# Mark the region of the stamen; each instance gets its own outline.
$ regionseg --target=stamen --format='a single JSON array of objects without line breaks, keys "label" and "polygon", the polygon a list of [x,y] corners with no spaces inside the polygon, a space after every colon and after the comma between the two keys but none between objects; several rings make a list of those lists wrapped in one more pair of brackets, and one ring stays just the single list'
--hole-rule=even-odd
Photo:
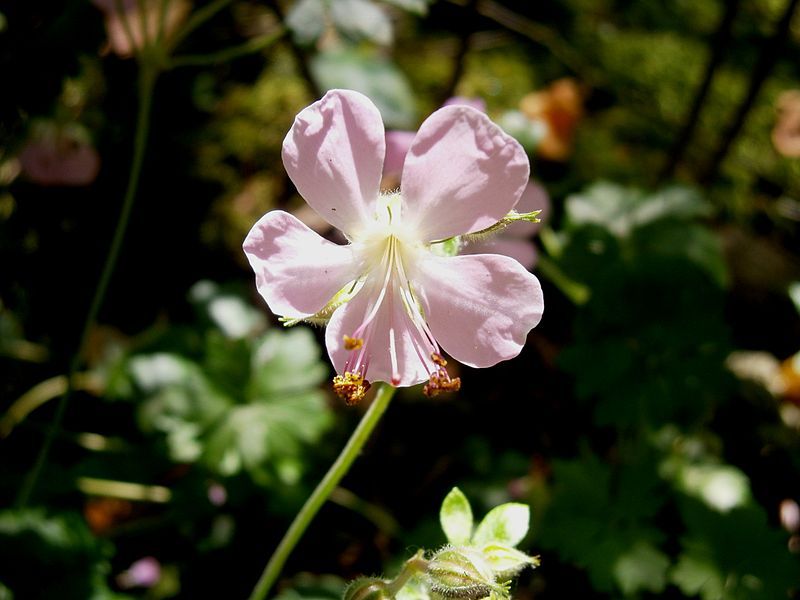
[{"label": "stamen", "polygon": [[353,334],[354,339],[360,337],[376,315],[380,307],[385,296],[386,292],[392,273],[391,264],[393,260],[394,250],[394,239],[392,238],[381,260],[381,265],[389,264],[385,266],[386,272],[381,290],[377,298],[364,321]]},{"label": "stamen", "polygon": [[433,397],[441,393],[459,391],[461,382],[459,377],[451,379],[446,369],[447,362],[442,356],[437,353],[432,353],[430,359],[439,367],[431,376],[428,383],[423,387],[423,393],[429,397]]},{"label": "stamen", "polygon": [[356,350],[362,348],[364,342],[363,338],[355,338],[344,334],[344,345],[345,349],[349,351]]},{"label": "stamen", "polygon": [[342,375],[338,375],[333,378],[333,387],[334,391],[339,397],[343,399],[348,406],[352,406],[358,404],[365,396],[371,385],[361,374],[347,371]]},{"label": "stamen", "polygon": [[391,384],[395,386],[399,385],[401,379],[398,368],[398,364],[396,351],[395,330],[393,326],[389,330],[389,348],[392,372]]}]

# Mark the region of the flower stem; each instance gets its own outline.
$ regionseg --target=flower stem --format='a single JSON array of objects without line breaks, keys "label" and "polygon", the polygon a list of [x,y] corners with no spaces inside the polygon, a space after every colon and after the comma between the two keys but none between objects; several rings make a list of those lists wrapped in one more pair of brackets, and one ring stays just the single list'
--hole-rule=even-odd
[{"label": "flower stem", "polygon": [[424,573],[428,566],[428,562],[424,557],[424,550],[419,550],[413,557],[406,561],[400,573],[388,584],[387,591],[392,598],[395,598],[398,593],[413,576],[420,573]]},{"label": "flower stem", "polygon": [[103,302],[107,288],[115,267],[136,195],[148,136],[153,92],[158,70],[143,63],[140,67],[138,90],[139,101],[132,164],[121,211],[103,269],[84,323],[77,351],[72,355],[67,374],[67,389],[58,402],[54,416],[34,464],[23,482],[16,501],[16,507],[24,507],[29,503],[49,454],[52,444],[61,425],[68,404],[74,390],[75,375],[80,366],[90,333]]},{"label": "flower stem", "polygon": [[300,510],[269,560],[248,600],[263,600],[277,579],[286,561],[313,518],[347,472],[358,455],[389,404],[397,388],[384,383],[378,390],[374,400],[356,428],[342,451]]},{"label": "flower stem", "polygon": [[274,32],[251,39],[239,45],[231,47],[212,53],[201,55],[187,55],[177,56],[169,60],[169,67],[173,68],[187,66],[212,66],[224,63],[243,56],[264,50],[269,47],[281,38],[286,32],[286,28],[282,28]]}]

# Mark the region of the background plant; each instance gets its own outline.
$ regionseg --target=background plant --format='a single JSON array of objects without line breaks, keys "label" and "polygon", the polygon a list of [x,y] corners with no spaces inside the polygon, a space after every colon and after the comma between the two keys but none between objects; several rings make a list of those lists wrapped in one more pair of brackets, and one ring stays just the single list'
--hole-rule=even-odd
[{"label": "background plant", "polygon": [[[509,501],[531,505],[531,532],[524,545],[542,556],[542,567],[521,572],[512,591],[519,598],[775,598],[797,593],[799,376],[796,359],[800,327],[795,290],[798,269],[798,162],[771,145],[777,97],[798,82],[796,1],[664,3],[572,0],[528,5],[498,1],[381,2],[303,2],[197,1],[184,18],[193,28],[163,51],[125,58],[109,51],[103,12],[86,1],[13,4],[0,7],[0,265],[0,550],[0,597],[45,598],[53,591],[36,575],[46,568],[62,597],[245,597],[286,525],[360,416],[331,400],[317,330],[282,330],[257,303],[239,245],[248,228],[269,208],[297,209],[301,203],[280,167],[279,146],[297,111],[334,86],[360,89],[378,104],[389,127],[411,129],[450,96],[482,97],[492,119],[527,117],[536,136],[555,114],[569,121],[568,156],[548,159],[527,139],[535,174],[552,196],[553,216],[537,239],[548,310],[517,361],[483,372],[462,368],[459,398],[428,401],[415,390],[401,392],[377,436],[310,529],[276,588],[283,599],[340,597],[346,581],[377,573],[398,574],[415,548],[439,548],[438,502],[457,481],[479,513]],[[124,242],[84,345],[79,340],[117,226],[133,160],[142,70],[157,69],[149,132]],[[57,131],[67,160],[93,149],[100,160],[95,180],[79,185],[38,181],[22,154],[44,131]],[[79,346],[73,393],[27,509],[12,508],[52,424]],[[571,77],[577,106],[558,105],[552,83]],[[157,578],[124,578],[143,557],[157,559]],[[533,92],[549,108],[529,117],[521,102]]]}]

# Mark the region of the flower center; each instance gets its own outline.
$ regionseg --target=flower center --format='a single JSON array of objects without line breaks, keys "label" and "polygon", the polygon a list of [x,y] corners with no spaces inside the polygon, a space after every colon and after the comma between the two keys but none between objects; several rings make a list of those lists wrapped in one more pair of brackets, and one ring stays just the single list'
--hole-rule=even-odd
[{"label": "flower center", "polygon": [[[446,363],[424,317],[422,307],[412,285],[417,263],[430,248],[423,243],[412,229],[402,222],[402,205],[399,193],[381,197],[382,202],[377,212],[374,224],[353,241],[366,272],[359,294],[368,294],[370,299],[362,322],[355,330],[344,335],[344,347],[351,353],[345,365],[344,374],[334,378],[334,389],[349,405],[359,402],[369,388],[367,377],[377,331],[388,328],[388,349],[391,368],[391,384],[397,386],[402,382],[401,366],[398,356],[398,345],[400,336],[411,345],[420,362],[426,369],[430,379],[424,390],[425,395],[433,396],[444,391],[454,391],[460,388],[460,379],[450,378],[445,368]],[[379,353],[387,348],[377,348]]]}]

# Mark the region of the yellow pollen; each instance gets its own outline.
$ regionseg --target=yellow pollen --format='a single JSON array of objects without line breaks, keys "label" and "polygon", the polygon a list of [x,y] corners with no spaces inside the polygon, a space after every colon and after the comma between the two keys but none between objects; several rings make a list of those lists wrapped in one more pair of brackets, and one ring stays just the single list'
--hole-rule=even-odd
[{"label": "yellow pollen", "polygon": [[372,385],[361,375],[347,371],[342,375],[335,376],[333,380],[333,388],[338,397],[343,398],[348,406],[352,406],[358,404],[365,396]]},{"label": "yellow pollen", "polygon": [[344,336],[344,345],[345,349],[349,351],[361,349],[363,345],[364,341],[362,338],[355,338],[345,335]]},{"label": "yellow pollen", "polygon": [[437,371],[432,374],[428,382],[423,388],[423,393],[429,397],[434,397],[441,393],[458,391],[461,385],[460,378],[451,378],[446,369],[447,361],[440,355],[432,352],[431,357],[432,361],[439,367]]}]

